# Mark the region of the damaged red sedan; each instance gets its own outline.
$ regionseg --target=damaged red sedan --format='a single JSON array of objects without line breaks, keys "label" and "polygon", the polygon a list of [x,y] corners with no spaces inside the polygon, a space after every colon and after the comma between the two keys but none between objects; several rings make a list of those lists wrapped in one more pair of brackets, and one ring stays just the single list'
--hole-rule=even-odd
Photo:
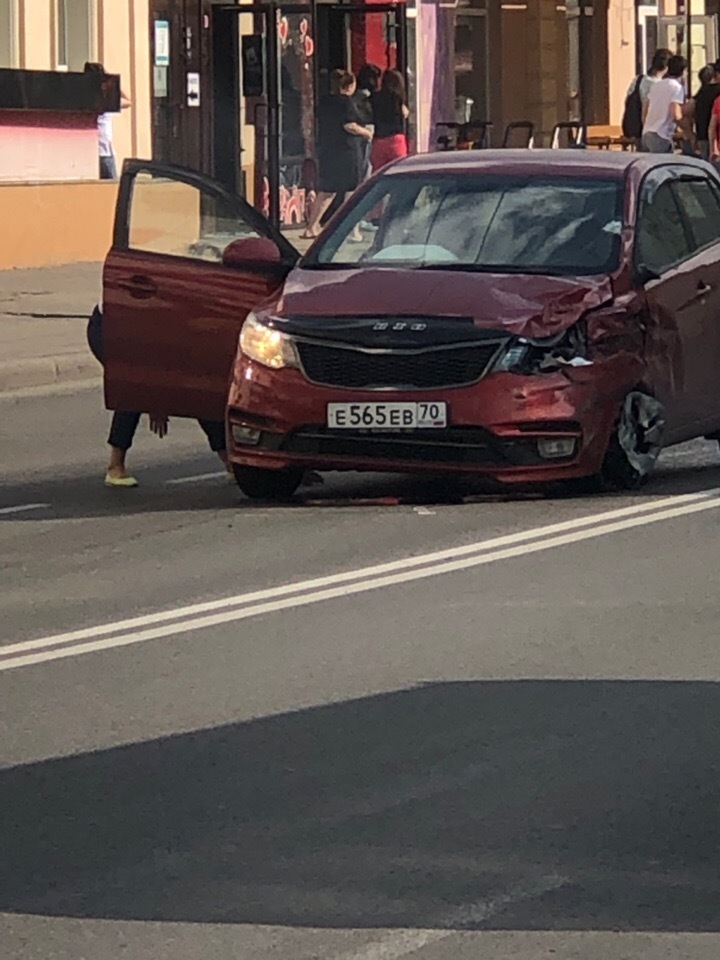
[{"label": "damaged red sedan", "polygon": [[292,495],[306,470],[423,471],[485,476],[505,484],[590,479],[601,487],[634,488],[648,476],[663,445],[720,432],[720,181],[709,165],[682,157],[609,152],[504,150],[419,156],[394,164],[360,190],[303,258],[251,208],[213,182],[185,171],[132,160],[123,173],[114,244],[105,268],[106,395],[108,406],[206,418],[227,416],[228,450],[240,488],[251,497],[280,498]]}]

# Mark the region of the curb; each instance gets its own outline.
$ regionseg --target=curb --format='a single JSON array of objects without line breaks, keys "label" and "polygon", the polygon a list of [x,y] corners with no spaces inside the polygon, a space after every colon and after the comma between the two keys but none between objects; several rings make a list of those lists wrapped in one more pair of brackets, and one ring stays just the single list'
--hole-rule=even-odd
[{"label": "curb", "polygon": [[42,357],[0,362],[0,394],[32,388],[56,385],[64,385],[78,381],[99,380],[102,375],[102,367],[88,352],[64,354],[52,357]]}]

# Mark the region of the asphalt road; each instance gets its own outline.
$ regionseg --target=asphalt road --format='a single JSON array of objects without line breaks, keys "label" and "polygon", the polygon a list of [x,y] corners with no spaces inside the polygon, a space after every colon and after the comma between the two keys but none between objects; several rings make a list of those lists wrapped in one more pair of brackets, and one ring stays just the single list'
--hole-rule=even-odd
[{"label": "asphalt road", "polygon": [[0,956],[5,960],[246,960],[370,960],[470,958],[589,960],[714,958],[720,956],[720,601],[720,450],[703,441],[667,452],[655,479],[640,495],[593,498],[475,493],[461,503],[435,482],[391,476],[327,477],[287,507],[254,506],[223,480],[196,424],[177,422],[164,442],[143,433],[132,460],[143,485],[129,492],[103,488],[105,415],[96,392],[0,400]]}]

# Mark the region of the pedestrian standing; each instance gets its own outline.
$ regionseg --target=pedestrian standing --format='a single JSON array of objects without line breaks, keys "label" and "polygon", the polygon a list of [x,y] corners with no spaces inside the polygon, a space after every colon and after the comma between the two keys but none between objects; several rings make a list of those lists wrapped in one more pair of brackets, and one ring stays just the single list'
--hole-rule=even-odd
[{"label": "pedestrian standing", "polygon": [[[114,411],[112,417],[111,425],[108,441],[110,448],[110,457],[105,476],[105,485],[114,488],[132,488],[138,485],[137,479],[128,472],[126,462],[127,454],[132,445],[142,414],[137,412],[123,411]],[[199,425],[207,437],[211,450],[218,455],[230,479],[235,480],[227,454],[225,426],[223,421],[198,420]],[[103,314],[99,306],[94,309],[87,326],[87,340],[91,351],[100,364],[104,364]],[[150,430],[162,439],[168,433],[168,419],[165,415],[149,414]]]},{"label": "pedestrian standing", "polygon": [[[710,147],[711,139],[709,129],[714,105],[720,93],[720,60],[714,64],[706,67],[700,72],[701,86],[695,96],[694,117],[696,138],[699,155],[702,159],[709,160],[711,152]],[[703,83],[703,75],[710,78]]]},{"label": "pedestrian standing", "polygon": [[[366,64],[358,71],[357,84],[357,90],[354,98],[360,121],[364,127],[374,136],[374,120],[372,98],[379,90],[382,73],[380,68],[372,64]],[[362,181],[366,180],[370,174],[372,169],[370,157],[372,144],[372,140],[365,140],[362,146],[363,150],[363,158]]]},{"label": "pedestrian standing", "polygon": [[396,70],[388,70],[383,75],[380,90],[372,96],[374,127],[374,135],[371,153],[371,161],[373,172],[375,172],[393,161],[408,156],[406,125],[409,113],[406,101],[405,84],[401,73]]},{"label": "pedestrian standing", "polygon": [[[117,180],[117,168],[114,150],[112,119],[111,114],[106,112],[98,116],[97,124],[99,156],[99,176],[101,180]],[[104,78],[107,74],[101,63],[86,62],[84,68],[85,73],[99,74]],[[131,101],[121,92],[121,109],[128,109],[131,105]]]},{"label": "pedestrian standing", "polygon": [[[315,238],[318,234],[322,216],[337,195],[348,197],[361,184],[363,159],[362,146],[363,140],[372,141],[372,133],[363,125],[353,98],[356,90],[356,78],[352,73],[336,69],[331,78],[331,95],[325,103],[320,116],[318,191],[311,218],[303,238]],[[356,235],[352,239],[359,241],[363,238]]]},{"label": "pedestrian standing", "polygon": [[684,57],[677,55],[670,58],[667,73],[665,77],[653,83],[644,107],[644,118],[642,136],[642,148],[646,153],[673,153],[673,140],[677,126],[683,120],[686,96],[684,83],[687,63]]},{"label": "pedestrian standing", "polygon": [[647,74],[636,76],[627,91],[622,122],[623,136],[640,142],[643,124],[643,110],[648,98],[652,85],[666,75],[669,60],[672,55],[671,50],[664,48],[659,48],[654,54]]}]

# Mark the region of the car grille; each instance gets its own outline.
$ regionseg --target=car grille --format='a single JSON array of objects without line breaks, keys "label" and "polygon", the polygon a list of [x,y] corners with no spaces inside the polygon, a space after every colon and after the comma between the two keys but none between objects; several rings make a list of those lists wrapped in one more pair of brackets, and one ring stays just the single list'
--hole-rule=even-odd
[{"label": "car grille", "polygon": [[319,426],[300,428],[284,439],[282,449],[296,454],[347,457],[381,461],[385,460],[436,463],[473,464],[477,465],[507,462],[501,447],[488,432],[480,428],[462,427],[413,431],[413,433],[377,434],[354,432],[337,433]]},{"label": "car grille", "polygon": [[412,352],[392,350],[385,352],[371,352],[355,348],[346,348],[301,341],[297,345],[303,369],[308,379],[318,384],[360,389],[387,388],[434,388],[460,386],[474,383],[481,379],[500,347],[505,340],[482,340],[475,344],[471,344]]}]

